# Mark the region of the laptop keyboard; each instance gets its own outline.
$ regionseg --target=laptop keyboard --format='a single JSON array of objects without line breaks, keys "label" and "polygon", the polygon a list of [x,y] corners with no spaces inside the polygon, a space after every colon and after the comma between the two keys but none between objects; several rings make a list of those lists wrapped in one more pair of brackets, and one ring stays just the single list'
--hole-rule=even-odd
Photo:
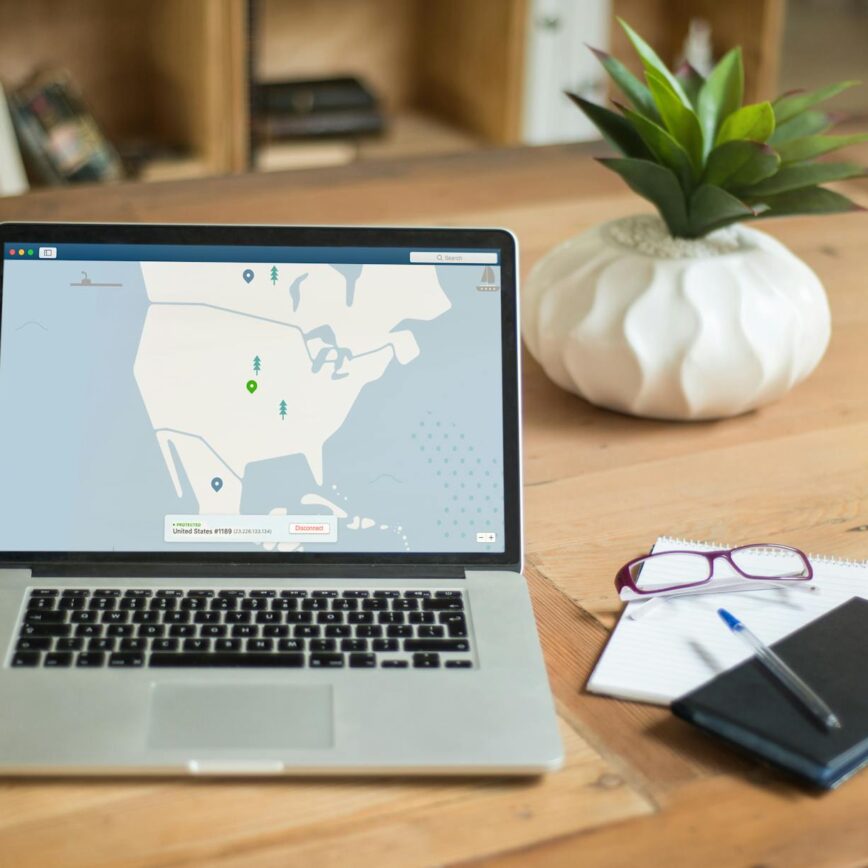
[{"label": "laptop keyboard", "polygon": [[455,590],[311,590],[83,589],[34,588],[29,591],[26,607],[9,662],[12,667],[89,668],[195,667],[384,668],[473,668],[473,664],[463,592]]}]

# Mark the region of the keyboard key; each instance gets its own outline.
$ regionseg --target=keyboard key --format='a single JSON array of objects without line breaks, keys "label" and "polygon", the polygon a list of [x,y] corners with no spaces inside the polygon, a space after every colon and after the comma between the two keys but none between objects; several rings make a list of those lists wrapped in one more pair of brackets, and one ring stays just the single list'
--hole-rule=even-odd
[{"label": "keyboard key", "polygon": [[374,611],[383,611],[388,609],[388,601],[384,599],[367,599],[362,602],[362,607],[363,611],[373,612]]},{"label": "keyboard key", "polygon": [[363,611],[361,612],[352,612],[348,614],[347,618],[348,624],[370,624],[374,623],[374,613]]},{"label": "keyboard key", "polygon": [[[16,651],[46,651],[50,649],[51,645],[51,638],[46,638],[33,637],[29,638],[19,638],[16,645]],[[57,641],[62,642],[74,641],[75,640],[63,639]]]},{"label": "keyboard key", "polygon": [[416,625],[430,625],[435,623],[435,614],[432,612],[415,611],[408,614],[408,623]]},{"label": "keyboard key", "polygon": [[[220,652],[237,652],[241,651],[242,643],[241,639],[230,638],[232,639],[219,639],[215,641],[215,651]],[[152,650],[172,650],[170,649],[156,649],[156,647]]]},{"label": "keyboard key", "polygon": [[315,590],[311,593],[313,598],[336,598],[338,595],[338,591],[334,590]]},{"label": "keyboard key", "polygon": [[343,612],[325,611],[321,611],[317,613],[316,621],[320,624],[340,624],[344,622],[344,617]]},{"label": "keyboard key", "polygon": [[39,665],[40,653],[36,651],[20,651],[13,655],[11,663],[12,667],[31,667]]},{"label": "keyboard key", "polygon": [[64,589],[61,595],[64,598],[74,597],[81,598],[85,598],[89,596],[89,590],[85,589]]},{"label": "keyboard key", "polygon": [[325,626],[324,632],[325,638],[352,638],[352,629],[349,625],[335,624]]},{"label": "keyboard key", "polygon": [[21,627],[20,634],[21,637],[64,637],[69,636],[72,628],[70,624],[25,624]]},{"label": "keyboard key", "polygon": [[369,597],[369,591],[365,590],[346,590],[342,592],[342,597],[348,599],[363,599]]},{"label": "keyboard key", "polygon": [[110,655],[109,660],[109,668],[130,667],[140,667],[144,665],[144,655],[140,653],[122,653],[118,652]]},{"label": "keyboard key", "polygon": [[427,626],[423,625],[418,627],[417,632],[417,637],[421,639],[426,638],[434,639],[439,638],[443,638],[445,635],[445,629],[442,625]]},{"label": "keyboard key", "polygon": [[227,635],[228,627],[221,624],[203,625],[200,629],[200,636],[210,638],[222,638]]},{"label": "keyboard key", "polygon": [[294,637],[299,638],[318,638],[320,634],[320,627],[317,625],[295,625],[293,633]]},{"label": "keyboard key", "polygon": [[419,601],[414,598],[400,598],[392,600],[392,611],[398,611],[407,612],[417,610],[419,607]]},{"label": "keyboard key", "polygon": [[332,652],[336,650],[336,640],[332,639],[311,639],[309,643],[309,650],[313,652]]},{"label": "keyboard key", "polygon": [[349,666],[352,668],[376,668],[376,659],[374,654],[366,653],[351,653],[349,656]]},{"label": "keyboard key", "polygon": [[381,668],[408,668],[409,664],[407,660],[393,659],[391,660],[383,660],[381,664]]},{"label": "keyboard key", "polygon": [[[143,621],[140,623],[156,623],[160,620],[165,624],[170,624],[189,623],[190,619],[190,615],[188,611],[184,610],[178,610],[174,611],[167,611],[162,614],[162,619],[159,618],[159,613],[155,612],[146,614],[153,616],[153,620],[148,622]],[[136,622],[136,615],[132,618]]]},{"label": "keyboard key", "polygon": [[[165,626],[162,624],[146,624],[138,626],[138,636],[142,638],[158,638],[164,636],[165,632]],[[175,625],[170,629],[175,629],[175,627],[187,626],[189,625]],[[191,631],[190,635],[192,635],[192,626]]]},{"label": "keyboard key", "polygon": [[53,652],[45,655],[43,663],[44,667],[52,667],[63,668],[68,667],[72,664],[73,655],[68,652]]},{"label": "keyboard key", "polygon": [[55,647],[57,651],[78,651],[82,650],[84,646],[84,642],[83,638],[65,638],[65,639],[57,639]]},{"label": "keyboard key", "polygon": [[104,652],[109,651],[113,651],[115,646],[115,640],[112,638],[93,638],[88,641],[88,651]]},{"label": "keyboard key", "polygon": [[271,600],[270,607],[271,611],[279,612],[296,610],[298,606],[298,601],[295,599],[285,599],[281,598]]},{"label": "keyboard key", "polygon": [[89,603],[88,608],[93,611],[102,611],[111,610],[116,608],[116,599],[109,597],[100,597],[94,596]]},{"label": "keyboard key", "polygon": [[103,665],[105,660],[105,654],[101,652],[85,652],[77,655],[76,662],[76,667],[88,668],[99,667]]},{"label": "keyboard key", "polygon": [[211,645],[211,641],[208,639],[196,638],[189,638],[184,640],[182,648],[184,652],[205,652],[210,651]]},{"label": "keyboard key", "polygon": [[154,592],[150,589],[128,589],[124,591],[124,597],[131,598],[144,598],[151,597]]},{"label": "keyboard key", "polygon": [[313,621],[313,617],[312,612],[292,611],[286,613],[285,620],[287,624],[311,624]]},{"label": "keyboard key", "polygon": [[246,650],[249,652],[269,652],[273,650],[273,639],[248,639],[246,645]]},{"label": "keyboard key", "polygon": [[289,636],[289,626],[278,624],[269,624],[262,627],[262,636],[268,638],[283,638]]},{"label": "keyboard key", "polygon": [[257,624],[271,624],[280,623],[282,620],[282,616],[280,612],[270,611],[257,611],[254,616],[254,619]]},{"label": "keyboard key", "polygon": [[408,652],[414,651],[421,652],[466,652],[470,650],[469,641],[461,639],[457,640],[447,639],[407,639],[404,643],[404,650]]},{"label": "keyboard key", "polygon": [[86,599],[78,597],[62,597],[58,603],[58,609],[65,611],[79,611],[84,609],[86,604]]},{"label": "keyboard key", "polygon": [[374,592],[373,597],[379,599],[393,598],[401,596],[399,590],[380,590]]},{"label": "keyboard key", "polygon": [[331,605],[331,610],[335,612],[350,612],[358,609],[358,603],[356,599],[333,599]]},{"label": "keyboard key", "polygon": [[245,597],[245,590],[220,590],[217,595],[218,598],[223,599],[239,599]]},{"label": "keyboard key", "polygon": [[85,637],[89,638],[94,637],[98,637],[102,635],[104,628],[102,624],[80,624],[76,626],[75,635],[77,637]]},{"label": "keyboard key", "polygon": [[209,609],[213,612],[235,610],[237,607],[237,599],[234,597],[226,597],[220,596],[209,601]]},{"label": "keyboard key", "polygon": [[399,641],[396,639],[377,639],[372,642],[372,647],[375,652],[399,652]]},{"label": "keyboard key", "polygon": [[199,611],[194,613],[193,618],[193,622],[198,625],[207,624],[218,624],[221,622],[220,611]]},{"label": "keyboard key", "polygon": [[99,619],[98,613],[93,611],[75,611],[70,614],[69,619],[71,623],[81,624],[88,623],[96,623]]},{"label": "keyboard key", "polygon": [[298,590],[295,589],[291,590],[284,590],[280,592],[280,598],[294,598],[296,599],[308,597],[308,592],[305,590]]},{"label": "keyboard key", "polygon": [[133,652],[142,652],[147,650],[147,640],[140,638],[126,638],[121,640],[119,647],[120,651]]},{"label": "keyboard key", "polygon": [[245,611],[228,611],[224,617],[224,622],[227,624],[247,624],[251,622],[252,618],[250,613]]},{"label": "keyboard key", "polygon": [[117,610],[103,612],[100,621],[105,624],[126,624],[129,620],[129,614],[127,611]]},{"label": "keyboard key", "polygon": [[[191,637],[195,635],[196,626],[189,624],[174,624],[169,627],[169,636],[173,638],[182,638]],[[161,627],[163,625],[155,625]]]},{"label": "keyboard key", "polygon": [[107,597],[116,598],[121,596],[121,589],[97,589],[93,591],[93,597]]},{"label": "keyboard key", "polygon": [[283,652],[290,652],[303,651],[305,647],[305,640],[301,639],[283,639],[278,642],[278,651]]},{"label": "keyboard key", "polygon": [[207,609],[208,602],[207,598],[201,597],[186,597],[180,601],[180,610],[185,612],[192,611],[198,611]]},{"label": "keyboard key", "polygon": [[138,597],[125,598],[120,601],[119,605],[119,609],[125,612],[131,611],[146,610],[148,603],[146,598]]},{"label": "keyboard key", "polygon": [[435,597],[439,599],[450,599],[459,598],[462,596],[462,592],[457,590],[440,590],[435,592]]},{"label": "keyboard key", "polygon": [[341,652],[368,652],[368,641],[363,639],[343,639],[341,642]]},{"label": "keyboard key", "polygon": [[431,597],[431,592],[427,590],[408,590],[410,591],[405,591],[404,596],[407,598],[420,599],[427,598]]},{"label": "keyboard key", "polygon": [[32,597],[28,600],[27,609],[30,610],[53,610],[57,601],[54,597]]},{"label": "keyboard key", "polygon": [[67,612],[56,610],[31,610],[26,613],[25,618],[25,622],[29,624],[59,624],[66,622]]},{"label": "keyboard key", "polygon": [[[160,612],[156,611],[139,611],[133,613],[131,620],[135,624],[155,624],[160,622]],[[171,623],[170,618],[178,614],[186,614],[186,613],[164,612],[164,619],[166,623]]]},{"label": "keyboard key", "polygon": [[307,612],[328,610],[328,600],[324,598],[318,598],[316,599],[306,599],[302,601],[302,610]]},{"label": "keyboard key", "polygon": [[252,598],[276,598],[276,591],[272,590],[251,590],[248,595]]},{"label": "keyboard key", "polygon": [[[154,651],[173,651],[177,650],[179,646],[179,642],[177,639],[169,638],[159,638],[152,641],[151,650]],[[228,640],[220,640],[223,641],[230,641]]]},{"label": "keyboard key", "polygon": [[176,610],[178,602],[176,596],[163,596],[158,592],[157,596],[150,601],[149,608],[152,611],[163,611]]},{"label": "keyboard key", "polygon": [[378,622],[381,624],[405,624],[405,616],[403,612],[380,612],[377,617]]},{"label": "keyboard key", "polygon": [[128,624],[111,624],[106,627],[106,637],[124,638],[132,636],[135,629],[134,625]]},{"label": "keyboard key", "polygon": [[413,627],[409,625],[389,625],[386,630],[386,635],[391,638],[403,638],[408,639],[413,636]]},{"label": "keyboard key", "polygon": [[186,592],[186,598],[198,598],[209,599],[214,597],[216,593],[212,590],[196,589],[191,589]]},{"label": "keyboard key", "polygon": [[248,598],[241,601],[240,608],[245,611],[260,611],[266,609],[268,606],[268,602],[266,599],[258,598]]},{"label": "keyboard key", "polygon": [[258,625],[242,624],[233,625],[231,634],[233,638],[256,638],[259,634],[259,629]]},{"label": "keyboard key", "polygon": [[454,659],[452,660],[448,660],[444,663],[446,668],[472,668],[472,661],[468,659]]},{"label": "keyboard key", "polygon": [[417,653],[413,655],[413,664],[414,668],[439,668],[440,664],[440,659],[438,654],[434,653]]},{"label": "keyboard key", "polygon": [[358,638],[378,638],[382,636],[383,628],[379,625],[372,624],[368,625],[356,625],[355,632],[355,636]]},{"label": "keyboard key", "polygon": [[156,597],[165,598],[178,598],[183,596],[183,592],[179,589],[160,589],[156,591]]},{"label": "keyboard key", "polygon": [[251,668],[262,667],[299,668],[304,666],[304,655],[300,653],[228,653],[217,652],[208,654],[196,653],[182,653],[178,654],[152,653],[149,659],[149,666],[154,667],[238,667]]},{"label": "keyboard key", "polygon": [[31,597],[57,597],[59,593],[58,589],[33,588],[30,593]]},{"label": "keyboard key", "polygon": [[337,653],[314,653],[309,656],[309,663],[311,668],[342,668],[344,665],[344,658],[343,654]]},{"label": "keyboard key", "polygon": [[463,601],[460,597],[445,598],[427,599],[422,601],[422,609],[428,611],[441,611],[462,610],[464,606]]}]

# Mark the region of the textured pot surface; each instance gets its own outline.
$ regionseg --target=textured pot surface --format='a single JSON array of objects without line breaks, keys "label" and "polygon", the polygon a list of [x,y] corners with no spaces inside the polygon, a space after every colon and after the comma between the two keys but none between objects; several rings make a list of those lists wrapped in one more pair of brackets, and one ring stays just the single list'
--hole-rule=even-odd
[{"label": "textured pot surface", "polygon": [[598,405],[639,416],[685,420],[711,419],[739,414],[779,398],[814,369],[824,354],[830,336],[830,316],[825,291],[814,272],[777,240],[755,229],[735,225],[695,241],[671,239],[657,216],[643,215],[601,224],[553,249],[533,269],[522,289],[522,333],[527,347],[554,382]]}]

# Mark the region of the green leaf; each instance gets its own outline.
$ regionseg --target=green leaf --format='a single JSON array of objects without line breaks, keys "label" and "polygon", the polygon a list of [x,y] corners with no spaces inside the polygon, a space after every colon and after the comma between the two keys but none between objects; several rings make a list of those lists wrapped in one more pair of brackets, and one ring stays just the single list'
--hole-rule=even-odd
[{"label": "green leaf", "polygon": [[689,100],[681,85],[656,53],[620,16],[618,22],[627,35],[640,58],[646,71],[653,70],[662,76],[669,84],[685,105],[689,105]]},{"label": "green leaf", "polygon": [[726,118],[720,128],[715,141],[716,145],[735,140],[750,140],[760,142],[766,142],[773,133],[775,125],[775,118],[773,109],[769,101],[742,107],[731,114]]},{"label": "green leaf", "polygon": [[768,207],[761,217],[771,217],[801,214],[814,214],[841,213],[866,210],[848,198],[836,192],[820,187],[814,186],[788,191],[775,196],[763,197],[763,201]]},{"label": "green leaf", "polygon": [[868,141],[868,133],[834,136],[818,135],[806,136],[776,147],[783,163],[787,164],[805,161],[813,158],[853,144]]},{"label": "green leaf", "polygon": [[657,161],[670,169],[676,174],[683,189],[689,192],[698,173],[691,161],[690,157],[683,147],[662,127],[634,111],[619,105],[626,119],[636,131]]},{"label": "green leaf", "polygon": [[710,151],[720,125],[724,119],[740,108],[743,98],[744,77],[741,50],[735,47],[723,57],[708,76],[700,91],[697,106],[700,124],[703,130],[706,154]]},{"label": "green leaf", "polygon": [[774,103],[774,109],[777,123],[782,124],[811,106],[830,98],[853,86],[858,85],[859,81],[851,80],[833,84],[808,92],[800,92],[782,95]]},{"label": "green leaf", "polygon": [[613,158],[597,160],[603,165],[620,175],[632,190],[655,205],[673,237],[685,237],[688,231],[687,215],[684,194],[674,173],[668,169],[648,160]]},{"label": "green leaf", "polygon": [[643,158],[651,157],[651,153],[632,125],[622,116],[603,107],[590,102],[575,94],[567,92],[567,95],[599,130],[605,139],[616,149],[628,157]]},{"label": "green leaf", "polygon": [[731,189],[750,186],[774,174],[780,165],[780,159],[773,149],[766,145],[757,142],[736,140],[727,142],[717,147],[709,154],[702,180],[706,184]]},{"label": "green leaf", "polygon": [[614,82],[624,94],[635,109],[656,122],[660,120],[659,114],[649,91],[645,84],[635,77],[620,60],[605,52],[589,46],[591,50]]},{"label": "green leaf", "polygon": [[729,193],[719,187],[703,184],[691,196],[689,206],[689,225],[690,237],[701,237],[709,232],[734,222],[756,216],[757,212]]},{"label": "green leaf", "polygon": [[686,94],[691,104],[695,107],[697,103],[698,96],[705,79],[689,62],[684,61],[676,72],[676,77]]},{"label": "green leaf", "polygon": [[826,132],[834,123],[833,117],[826,113],[815,110],[808,110],[797,115],[775,128],[774,132],[768,140],[770,144],[779,145],[806,136]]},{"label": "green leaf", "polygon": [[865,178],[868,174],[862,166],[852,163],[813,163],[807,164],[787,166],[779,170],[776,174],[750,186],[746,186],[740,189],[740,194],[746,197],[755,198],[778,194],[807,187],[853,178]]},{"label": "green leaf", "polygon": [[703,139],[698,120],[693,110],[685,105],[663,77],[653,71],[646,71],[646,77],[650,91],[665,126],[677,142],[683,147],[697,171],[701,169],[703,156]]}]

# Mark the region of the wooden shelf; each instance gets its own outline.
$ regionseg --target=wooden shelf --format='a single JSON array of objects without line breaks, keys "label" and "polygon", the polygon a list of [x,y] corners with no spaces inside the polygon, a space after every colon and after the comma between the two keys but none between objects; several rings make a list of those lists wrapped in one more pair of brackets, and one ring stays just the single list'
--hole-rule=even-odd
[{"label": "wooden shelf", "polygon": [[[383,139],[273,146],[253,161],[254,168],[350,159],[375,159],[472,149],[482,144],[510,144],[522,142],[528,41],[533,28],[539,26],[539,0],[75,0],[0,0],[0,79],[6,87],[15,86],[39,67],[66,67],[81,87],[95,116],[113,142],[151,142],[157,150],[171,149],[184,156],[168,161],[160,159],[145,169],[143,177],[189,177],[246,171],[250,165],[249,74],[262,81],[347,74],[360,76],[379,95],[390,124]],[[611,0],[612,13],[627,17],[671,62],[677,54],[691,17],[697,14],[711,20],[718,53],[739,42],[744,46],[748,78],[758,94],[769,94],[776,77],[783,0],[730,0],[724,6],[713,0]],[[614,53],[630,57],[613,17],[611,36]]]}]

